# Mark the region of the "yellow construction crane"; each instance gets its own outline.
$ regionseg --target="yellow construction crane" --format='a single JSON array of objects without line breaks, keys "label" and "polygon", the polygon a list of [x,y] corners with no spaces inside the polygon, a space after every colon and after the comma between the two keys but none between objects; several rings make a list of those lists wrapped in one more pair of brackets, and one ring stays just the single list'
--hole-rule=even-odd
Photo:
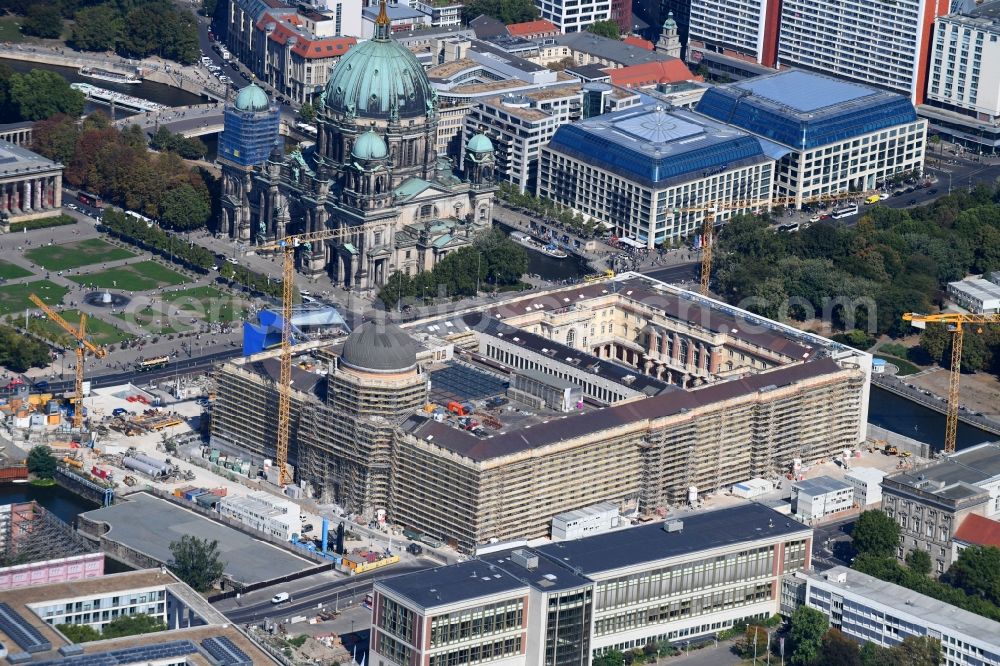
[{"label": "yellow construction crane", "polygon": [[290,235],[276,241],[258,245],[255,249],[259,252],[282,252],[282,331],[280,353],[278,391],[279,389],[276,459],[280,474],[280,483],[285,486],[294,480],[288,468],[288,457],[291,423],[290,411],[291,393],[292,338],[291,333],[291,321],[294,292],[295,258],[296,249],[314,242],[343,237],[366,231],[368,224],[324,230],[316,232]]},{"label": "yellow construction crane", "polygon": [[[771,208],[780,206],[795,205],[800,201],[795,197],[779,197],[768,200],[738,200],[723,204],[708,203],[700,206],[673,209],[674,214],[697,212],[704,212],[702,235],[702,252],[700,282],[700,294],[708,295],[713,258],[714,243],[715,219],[719,211],[730,210],[756,209],[763,207]],[[875,194],[878,190],[859,192],[844,192],[818,195],[801,199],[801,203],[829,202],[850,199],[863,199]]]},{"label": "yellow construction crane", "polygon": [[71,401],[74,407],[73,416],[73,427],[80,429],[83,423],[83,389],[85,354],[88,351],[98,359],[106,357],[106,350],[91,343],[86,337],[86,314],[81,312],[78,327],[74,327],[53,310],[35,294],[30,294],[29,299],[43,311],[47,317],[58,325],[68,333],[77,341],[76,354],[76,364],[75,391]]},{"label": "yellow construction crane", "polygon": [[1000,324],[1000,314],[985,314],[945,313],[930,315],[924,315],[912,313],[903,313],[902,320],[911,322],[914,327],[924,329],[928,323],[944,323],[952,334],[952,349],[946,417],[946,427],[944,445],[945,453],[955,452],[958,421],[961,360],[965,325],[979,325]]}]

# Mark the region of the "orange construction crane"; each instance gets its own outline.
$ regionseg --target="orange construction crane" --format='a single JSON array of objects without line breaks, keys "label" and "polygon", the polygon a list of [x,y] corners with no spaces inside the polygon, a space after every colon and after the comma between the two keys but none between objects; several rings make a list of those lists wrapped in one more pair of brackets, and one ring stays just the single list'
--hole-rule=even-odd
[{"label": "orange construction crane", "polygon": [[[702,235],[702,252],[700,282],[700,294],[708,295],[713,259],[715,219],[719,212],[737,210],[768,208],[799,204],[797,197],[779,197],[768,200],[761,199],[749,200],[737,200],[722,204],[718,204],[710,202],[700,206],[677,208],[673,209],[674,214],[697,212],[704,212]],[[801,203],[829,202],[850,199],[862,200],[878,192],[876,189],[867,191],[832,193],[802,198]]]},{"label": "orange construction crane", "polygon": [[944,453],[950,453],[955,451],[957,434],[961,364],[964,330],[965,325],[979,325],[1000,324],[1000,314],[989,314],[943,313],[932,315],[924,315],[912,313],[903,313],[902,320],[911,322],[914,327],[924,329],[928,323],[944,323],[952,334],[952,349],[946,417],[946,427],[944,445]]},{"label": "orange construction crane", "polygon": [[106,350],[91,343],[86,337],[86,314],[81,312],[78,327],[74,327],[53,310],[35,294],[30,294],[29,299],[43,311],[47,317],[58,325],[68,333],[77,341],[76,354],[75,392],[70,402],[74,405],[73,419],[72,423],[74,428],[80,429],[83,424],[83,387],[85,360],[85,353],[89,352],[98,359],[106,357]]},{"label": "orange construction crane", "polygon": [[290,438],[291,420],[290,414],[292,350],[291,320],[294,295],[295,255],[297,248],[307,246],[313,242],[341,238],[366,231],[369,224],[324,230],[316,232],[290,235],[276,241],[263,244],[254,248],[259,252],[279,252],[283,253],[282,272],[282,332],[280,352],[278,419],[276,454],[276,460],[280,473],[280,483],[285,486],[293,481],[292,475],[288,467],[288,454]]}]

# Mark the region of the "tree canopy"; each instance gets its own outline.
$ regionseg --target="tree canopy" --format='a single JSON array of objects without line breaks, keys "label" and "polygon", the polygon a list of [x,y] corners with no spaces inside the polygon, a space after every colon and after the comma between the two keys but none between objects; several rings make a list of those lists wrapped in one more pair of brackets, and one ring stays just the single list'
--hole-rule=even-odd
[{"label": "tree canopy", "polygon": [[152,633],[166,630],[166,625],[160,619],[147,614],[137,614],[120,616],[104,625],[101,635],[102,639],[118,638],[136,635]]},{"label": "tree canopy", "polygon": [[221,559],[217,540],[210,541],[189,535],[183,535],[181,539],[173,542],[169,546],[172,556],[169,567],[180,579],[199,592],[206,592],[220,579],[224,571],[225,564]]},{"label": "tree canopy", "polygon": [[511,240],[501,231],[495,229],[480,234],[471,246],[466,246],[448,254],[430,271],[423,271],[412,277],[397,271],[389,279],[379,292],[379,297],[387,308],[393,308],[401,301],[476,295],[476,288],[491,290],[516,285],[527,268],[528,259],[526,250]]},{"label": "tree canopy", "polygon": [[13,73],[6,83],[6,96],[11,106],[16,112],[19,119],[28,121],[41,120],[59,114],[65,114],[77,118],[83,113],[85,97],[81,92],[72,89],[66,79],[54,72],[46,70],[32,70],[26,73]]},{"label": "tree canopy", "polygon": [[30,6],[26,13],[22,27],[23,33],[41,38],[54,39],[59,37],[62,31],[62,13],[57,5],[48,3],[37,3]]},{"label": "tree canopy", "polygon": [[870,510],[861,513],[858,518],[851,533],[852,540],[855,550],[860,554],[866,554],[881,557],[894,556],[899,545],[900,529],[897,523],[880,510]]},{"label": "tree canopy", "polygon": [[49,348],[43,343],[23,335],[13,328],[8,326],[0,326],[0,365],[16,372],[23,372],[32,367],[46,367],[51,361],[51,354]]},{"label": "tree canopy", "polygon": [[481,15],[490,16],[507,24],[519,23],[533,20],[538,18],[539,12],[532,0],[471,0],[463,6],[463,16],[467,22]]},{"label": "tree canopy", "polygon": [[592,23],[586,28],[588,32],[601,36],[616,40],[620,39],[621,34],[617,22],[610,20],[604,20]]},{"label": "tree canopy", "polygon": [[789,661],[794,666],[811,666],[820,653],[823,637],[828,628],[828,619],[822,612],[802,604],[791,616],[789,635],[792,650]]},{"label": "tree canopy", "polygon": [[89,625],[83,624],[60,624],[55,627],[73,643],[81,643],[95,641],[101,639],[101,633]]},{"label": "tree canopy", "polygon": [[[742,303],[752,311],[803,321],[822,318],[838,330],[858,328],[873,334],[904,335],[913,329],[900,319],[903,312],[932,312],[941,301],[947,282],[1000,267],[1000,192],[994,187],[979,184],[970,191],[958,191],[926,205],[902,210],[873,205],[854,227],[817,223],[796,233],[776,233],[764,219],[742,216],[727,223],[719,234],[714,271],[714,290],[732,303]],[[982,336],[988,348],[994,339]],[[983,357],[982,363],[991,363],[991,357]]]},{"label": "tree canopy", "polygon": [[946,577],[947,581],[966,592],[968,595],[985,599],[1000,606],[1000,548],[989,546],[969,546],[961,551],[958,558],[950,567]]},{"label": "tree canopy", "polygon": [[188,230],[203,227],[211,215],[210,202],[189,183],[183,183],[163,195],[160,207],[160,221],[167,226],[180,230]]},{"label": "tree canopy", "polygon": [[35,445],[29,452],[27,459],[27,463],[28,471],[37,477],[43,479],[50,479],[55,475],[57,463],[51,448],[45,445]]},{"label": "tree canopy", "polygon": [[122,16],[107,4],[80,9],[75,15],[71,40],[75,49],[86,51],[111,51],[117,47],[122,36],[123,22]]},{"label": "tree canopy", "polygon": [[905,561],[910,570],[918,574],[926,575],[930,573],[932,568],[932,564],[930,555],[926,550],[920,549],[914,549],[907,554]]}]

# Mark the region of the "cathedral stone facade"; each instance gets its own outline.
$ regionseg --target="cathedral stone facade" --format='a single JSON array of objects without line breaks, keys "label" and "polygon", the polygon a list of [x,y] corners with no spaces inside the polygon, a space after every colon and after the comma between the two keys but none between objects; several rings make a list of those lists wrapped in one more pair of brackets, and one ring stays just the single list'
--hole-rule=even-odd
[{"label": "cathedral stone facade", "polygon": [[494,192],[493,145],[483,134],[470,139],[463,168],[457,171],[448,159],[439,158],[434,150],[438,118],[438,98],[414,54],[389,38],[389,20],[383,5],[373,39],[353,47],[335,67],[323,91],[317,97],[317,144],[284,155],[277,148],[263,163],[247,171],[220,159],[223,167],[223,233],[249,243],[329,229],[343,230],[336,238],[312,245],[298,256],[299,270],[312,277],[327,273],[337,284],[360,289],[378,288],[397,270],[411,275],[431,268],[447,254],[472,242],[476,234],[490,225]]}]

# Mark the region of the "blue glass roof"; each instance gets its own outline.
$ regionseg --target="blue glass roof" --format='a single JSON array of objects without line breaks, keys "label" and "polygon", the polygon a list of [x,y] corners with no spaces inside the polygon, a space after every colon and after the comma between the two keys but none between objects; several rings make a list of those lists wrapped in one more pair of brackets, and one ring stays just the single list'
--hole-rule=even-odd
[{"label": "blue glass roof", "polygon": [[699,176],[737,166],[745,161],[762,162],[767,160],[760,143],[755,137],[680,109],[665,110],[652,104],[603,115],[560,127],[550,141],[549,148],[649,185],[659,184],[674,178]]},{"label": "blue glass roof", "polygon": [[767,139],[798,149],[810,149],[916,120],[916,110],[905,96],[800,70],[789,70],[737,83],[714,87],[707,91],[696,108],[697,112],[744,129]]}]

